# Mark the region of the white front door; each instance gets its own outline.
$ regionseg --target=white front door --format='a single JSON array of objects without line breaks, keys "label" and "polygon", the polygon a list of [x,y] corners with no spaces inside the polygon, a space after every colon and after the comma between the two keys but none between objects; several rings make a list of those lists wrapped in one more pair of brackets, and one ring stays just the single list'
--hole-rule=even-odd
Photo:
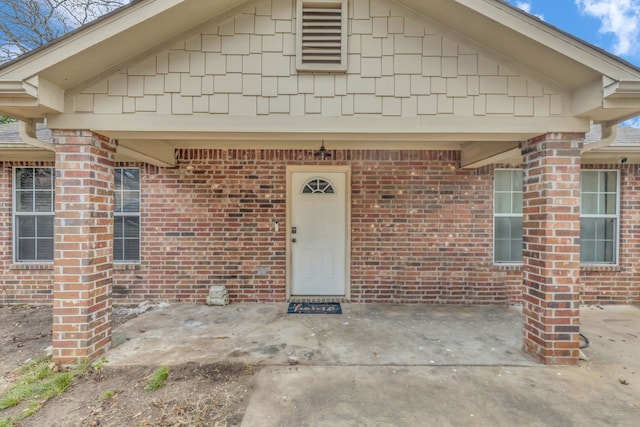
[{"label": "white front door", "polygon": [[346,296],[347,261],[346,253],[347,241],[347,193],[346,173],[342,172],[317,173],[309,172],[293,172],[290,183],[291,213],[289,235],[291,252],[290,271],[292,296]]}]

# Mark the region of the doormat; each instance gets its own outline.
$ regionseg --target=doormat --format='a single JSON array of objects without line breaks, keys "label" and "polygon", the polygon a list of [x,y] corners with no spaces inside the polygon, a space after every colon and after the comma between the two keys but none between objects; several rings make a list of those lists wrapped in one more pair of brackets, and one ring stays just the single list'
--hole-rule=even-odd
[{"label": "doormat", "polygon": [[289,304],[287,313],[299,314],[342,314],[342,311],[340,303],[333,302],[331,303],[294,303]]}]

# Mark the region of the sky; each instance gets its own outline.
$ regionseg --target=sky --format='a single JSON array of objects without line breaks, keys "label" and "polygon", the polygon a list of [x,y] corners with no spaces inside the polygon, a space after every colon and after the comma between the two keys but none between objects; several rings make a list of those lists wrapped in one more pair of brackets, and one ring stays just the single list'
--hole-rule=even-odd
[{"label": "sky", "polygon": [[637,66],[640,66],[640,0],[508,0],[508,2],[573,35],[623,58]]}]

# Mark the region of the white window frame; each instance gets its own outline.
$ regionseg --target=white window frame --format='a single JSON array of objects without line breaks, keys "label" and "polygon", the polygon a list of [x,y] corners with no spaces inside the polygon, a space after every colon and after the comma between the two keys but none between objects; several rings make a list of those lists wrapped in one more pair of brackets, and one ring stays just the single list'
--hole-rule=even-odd
[{"label": "white window frame", "polygon": [[[494,170],[493,194],[493,261],[495,265],[523,265],[522,257],[520,261],[506,260],[500,260],[496,259],[497,252],[496,247],[496,218],[519,218],[523,219],[522,209],[520,213],[499,213],[496,211],[497,189],[497,183],[496,176],[498,171],[507,171],[512,172],[516,171],[523,172],[522,169],[514,168],[502,168]],[[509,193],[513,195],[514,194],[513,185]],[[524,238],[521,235],[521,240]]]},{"label": "white window frame", "polygon": [[[52,258],[39,260],[23,260],[19,258],[19,234],[18,229],[19,225],[18,217],[47,216],[52,216],[55,222],[55,168],[50,166],[14,166],[12,169],[12,221],[13,229],[13,262],[20,264],[53,264],[54,260],[54,255],[55,247],[52,253]],[[52,210],[49,212],[19,212],[17,209],[18,204],[16,175],[18,169],[30,169],[34,170],[41,169],[49,169],[51,172],[53,183],[51,191],[52,199]],[[55,240],[55,232],[51,237]]]},{"label": "white window frame", "polygon": [[[588,266],[619,266],[619,260],[620,228],[620,214],[621,182],[620,171],[613,169],[586,169],[581,171],[580,180],[581,185],[580,204],[580,221],[584,218],[591,218],[612,219],[615,221],[613,241],[613,262],[603,261],[586,261],[580,260],[580,264]],[[583,178],[583,174],[588,173],[604,173],[616,172],[616,210],[615,214],[585,214],[582,212],[584,192],[582,190]],[[594,192],[590,192],[590,194],[600,194],[599,188]],[[582,247],[580,247],[580,251],[582,254]],[[582,235],[581,237],[581,245],[582,243]]]},{"label": "white window frame", "polygon": [[[139,168],[116,167],[114,170],[114,174],[121,173],[126,170],[134,170],[138,172],[138,197],[137,201],[138,208],[137,212],[126,212],[122,211],[118,212],[116,211],[115,200],[116,193],[120,192],[120,200],[125,200],[122,196],[125,190],[121,188],[119,190],[115,185],[115,175],[114,178],[114,236],[113,240],[114,248],[114,264],[139,264],[141,259],[141,216],[140,212],[141,192],[141,172]],[[138,255],[137,259],[124,259],[116,260],[115,257],[116,244],[115,229],[116,218],[128,218],[126,217],[137,218],[138,220],[138,235],[137,239],[138,243]],[[123,237],[123,256],[124,256],[126,244],[127,239]]]},{"label": "white window frame", "polygon": [[[296,7],[296,67],[298,71],[305,72],[347,72],[347,66],[348,15],[348,0],[297,0]],[[328,64],[318,63],[307,63],[303,61],[304,57],[302,48],[303,46],[303,9],[306,7],[311,8],[318,7],[322,8],[328,6],[341,7],[341,24],[340,45],[341,51],[339,64],[327,63]]]}]

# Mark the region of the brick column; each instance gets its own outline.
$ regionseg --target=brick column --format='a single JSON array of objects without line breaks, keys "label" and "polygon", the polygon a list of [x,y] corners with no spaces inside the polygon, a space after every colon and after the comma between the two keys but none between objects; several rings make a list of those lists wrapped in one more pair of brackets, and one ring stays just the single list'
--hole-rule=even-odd
[{"label": "brick column", "polygon": [[55,221],[53,327],[53,359],[64,364],[75,363],[80,358],[92,359],[110,347],[111,329],[113,246],[113,200],[115,144],[103,137],[86,131],[54,131],[56,180],[55,187]]},{"label": "brick column", "polygon": [[579,293],[580,181],[580,150],[585,134],[547,134],[526,142],[522,146],[525,168],[524,174],[523,233],[524,246],[523,261],[523,278],[524,350],[537,356],[542,363],[564,365],[577,363],[579,355]]}]

